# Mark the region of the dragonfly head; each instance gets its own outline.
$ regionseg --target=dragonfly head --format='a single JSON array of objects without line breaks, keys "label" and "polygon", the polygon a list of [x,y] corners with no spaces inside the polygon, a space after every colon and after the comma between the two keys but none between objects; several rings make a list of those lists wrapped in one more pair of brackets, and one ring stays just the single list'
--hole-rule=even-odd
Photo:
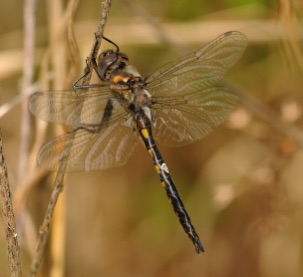
[{"label": "dragonfly head", "polygon": [[129,60],[127,55],[121,52],[116,51],[112,50],[106,50],[99,55],[98,60],[98,74],[103,81],[109,80],[112,74],[118,70],[122,70],[123,69],[127,66],[128,60]]}]

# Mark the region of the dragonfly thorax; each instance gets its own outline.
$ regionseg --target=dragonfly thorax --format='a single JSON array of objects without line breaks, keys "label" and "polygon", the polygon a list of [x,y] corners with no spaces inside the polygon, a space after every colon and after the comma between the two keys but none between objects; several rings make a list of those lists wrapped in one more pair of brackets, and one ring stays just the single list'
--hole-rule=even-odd
[{"label": "dragonfly thorax", "polygon": [[128,57],[126,54],[112,50],[106,50],[99,55],[98,60],[98,74],[102,81],[105,81],[110,79],[112,75],[112,74],[116,73],[120,70],[122,70],[126,68],[128,61]]},{"label": "dragonfly thorax", "polygon": [[131,104],[136,110],[144,107],[149,107],[151,104],[151,96],[146,89],[146,83],[135,68],[127,64],[129,60],[127,55],[121,52],[112,50],[106,50],[99,55],[98,60],[98,74],[102,81],[109,81],[109,85],[113,92],[120,101],[121,104],[128,109]]},{"label": "dragonfly thorax", "polygon": [[120,73],[113,75],[110,81],[110,86],[112,90],[121,101],[126,107],[132,106],[131,110],[135,109],[136,110],[148,106],[148,108],[151,104],[151,97],[150,93],[146,89],[146,84],[144,80],[141,76],[135,76],[131,73],[125,71],[121,71]]}]

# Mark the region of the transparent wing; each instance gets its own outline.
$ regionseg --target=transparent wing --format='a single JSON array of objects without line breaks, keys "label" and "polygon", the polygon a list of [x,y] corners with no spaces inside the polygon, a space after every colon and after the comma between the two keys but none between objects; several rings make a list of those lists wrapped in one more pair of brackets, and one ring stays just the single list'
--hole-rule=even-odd
[{"label": "transparent wing", "polygon": [[157,141],[164,145],[172,147],[176,147],[192,143],[203,138],[211,132],[216,127],[225,121],[228,116],[233,110],[237,102],[237,98],[226,89],[222,87],[213,87],[208,89],[200,90],[195,93],[190,94],[183,97],[174,98],[174,102],[161,97],[157,98],[157,104],[154,105],[152,110],[153,126],[153,134]]},{"label": "transparent wing", "polygon": [[217,126],[224,122],[236,105],[236,97],[227,90],[217,85],[217,82],[222,79],[228,69],[234,65],[243,53],[247,44],[247,40],[245,36],[238,32],[229,32],[222,35],[197,51],[162,67],[145,80],[148,82],[147,87],[152,96],[152,113],[155,138],[161,143],[167,146],[179,146],[191,143],[204,137],[208,134]]},{"label": "transparent wing", "polygon": [[84,124],[100,124],[109,98],[112,97],[111,90],[107,87],[95,87],[79,93],[74,91],[43,92],[33,94],[29,100],[29,109],[34,115],[43,120],[50,122],[60,123],[72,126],[78,126]]},{"label": "transparent wing", "polygon": [[60,162],[64,162],[64,166],[63,170],[68,171],[87,171],[111,168],[124,165],[129,159],[134,150],[138,140],[137,134],[133,132],[134,128],[132,118],[123,118],[127,116],[126,114],[113,119],[107,126],[94,132],[90,132],[81,128],[58,137],[42,146],[38,155],[38,164],[52,170],[58,170]]},{"label": "transparent wing", "polygon": [[187,87],[194,83],[198,83],[201,89],[210,87],[222,79],[228,69],[232,67],[236,63],[243,53],[247,45],[247,38],[240,32],[231,31],[223,34],[197,51],[178,59],[163,66],[146,78],[147,86],[150,93],[154,96],[168,96],[178,94],[188,94]]}]

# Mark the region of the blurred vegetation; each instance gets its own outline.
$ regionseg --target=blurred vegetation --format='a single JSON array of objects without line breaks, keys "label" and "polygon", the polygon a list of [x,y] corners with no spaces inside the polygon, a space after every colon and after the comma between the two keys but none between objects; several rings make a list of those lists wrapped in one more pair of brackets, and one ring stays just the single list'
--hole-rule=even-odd
[{"label": "blurred vegetation", "polygon": [[[104,34],[117,43],[144,76],[167,61],[194,50],[226,31],[237,30],[248,36],[249,46],[241,60],[228,74],[227,82],[238,88],[239,105],[226,124],[216,129],[206,138],[192,145],[180,148],[160,148],[206,251],[198,256],[172,212],[146,150],[140,144],[126,166],[100,172],[69,174],[52,226],[53,232],[44,256],[41,276],[155,276],[266,277],[303,276],[303,174],[302,127],[303,87],[302,22],[303,6],[300,1],[202,1],[198,0],[138,1],[115,0],[113,4]],[[20,208],[17,215],[18,234],[22,251],[23,271],[27,272],[35,249],[38,231],[49,199],[53,178],[45,172],[36,177],[34,171],[37,142],[43,133],[44,141],[57,135],[62,129],[52,126],[43,126],[31,119],[27,137],[21,137],[22,113],[20,104],[11,108],[0,120],[15,205]],[[56,36],[57,24],[64,24],[59,9],[64,10],[69,1],[37,1],[37,12],[34,81],[38,86],[37,90],[68,89],[82,73],[93,42],[100,15],[100,1],[94,0],[80,1],[74,19],[74,29],[79,49],[79,61],[76,74],[67,75],[72,64],[68,51],[65,31]],[[19,94],[21,89],[23,60],[26,53],[23,48],[23,7],[18,0],[1,1],[0,47],[0,98],[1,108]],[[0,228],[0,277],[7,276],[7,253],[3,228]],[[31,146],[36,143],[27,160],[26,167],[20,176],[20,144],[28,139]],[[25,206],[19,201],[24,198]]]}]

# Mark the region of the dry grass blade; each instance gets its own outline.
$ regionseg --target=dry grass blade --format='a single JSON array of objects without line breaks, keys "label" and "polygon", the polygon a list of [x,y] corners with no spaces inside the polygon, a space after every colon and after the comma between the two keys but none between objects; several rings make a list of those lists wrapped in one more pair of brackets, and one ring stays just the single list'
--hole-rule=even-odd
[{"label": "dry grass blade", "polygon": [[12,203],[10,195],[10,188],[9,184],[7,168],[5,160],[2,139],[2,135],[0,131],[0,156],[1,154],[0,163],[0,195],[1,207],[5,229],[8,251],[8,255],[10,274],[11,277],[15,277],[22,276],[21,272],[20,259],[20,252],[17,239],[16,228],[13,210]]}]

